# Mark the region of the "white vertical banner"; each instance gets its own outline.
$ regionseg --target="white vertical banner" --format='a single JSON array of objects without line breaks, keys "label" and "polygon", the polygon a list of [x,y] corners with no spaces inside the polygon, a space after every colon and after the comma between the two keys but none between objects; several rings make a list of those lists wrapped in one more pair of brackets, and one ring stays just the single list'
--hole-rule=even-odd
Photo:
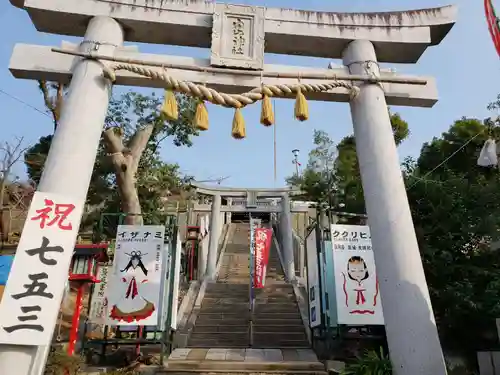
[{"label": "white vertical banner", "polygon": [[173,277],[173,287],[171,322],[171,328],[176,331],[177,327],[177,320],[178,304],[179,296],[180,278],[181,256],[182,248],[182,244],[179,231],[178,230],[177,237],[177,242],[175,246],[172,250],[176,252],[175,257],[175,263],[173,271],[173,275],[170,275],[170,277]]},{"label": "white vertical banner", "polygon": [[309,234],[306,239],[307,263],[308,292],[309,302],[309,322],[311,329],[321,324],[321,308],[320,301],[321,297],[319,283],[319,276],[318,253],[316,237],[316,230],[312,230]]},{"label": "white vertical banner", "polygon": [[371,241],[370,230],[368,226],[346,225],[332,225],[331,228],[335,277],[336,296],[338,320],[338,324],[355,325],[384,325],[382,306]]},{"label": "white vertical banner", "polygon": [[108,310],[107,289],[108,280],[108,276],[111,271],[112,267],[107,265],[100,265],[98,275],[97,277],[100,282],[94,285],[93,292],[91,296],[91,304],[89,314],[89,322],[97,324],[103,325],[107,323]]},{"label": "white vertical banner", "polygon": [[0,306],[0,343],[4,344],[27,345],[48,345],[53,333],[68,276],[68,272],[74,248],[83,210],[84,202],[73,198],[50,193],[36,192],[30,206],[16,253],[13,261]]},{"label": "white vertical banner", "polygon": [[162,266],[164,255],[163,247],[165,230],[164,226],[143,225],[145,226],[119,225],[117,231],[113,269],[108,281],[108,325],[159,325],[162,284],[164,280]]}]

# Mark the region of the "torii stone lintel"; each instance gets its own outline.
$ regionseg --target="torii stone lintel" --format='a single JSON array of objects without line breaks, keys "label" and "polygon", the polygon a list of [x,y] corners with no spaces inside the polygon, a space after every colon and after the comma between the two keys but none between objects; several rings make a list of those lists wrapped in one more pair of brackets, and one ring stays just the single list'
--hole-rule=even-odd
[{"label": "torii stone lintel", "polygon": [[259,198],[279,198],[286,194],[290,196],[304,194],[300,190],[289,187],[279,188],[245,188],[217,186],[212,186],[199,183],[192,183],[191,185],[196,191],[198,193],[212,196],[219,195],[223,197],[246,197],[248,193],[253,193]]},{"label": "torii stone lintel", "polygon": [[[52,52],[50,46],[43,46],[23,44],[16,44],[10,62],[9,68],[14,77],[22,79],[42,80],[69,83],[73,66],[81,58]],[[251,90],[263,83],[268,85],[291,84],[296,84],[298,80],[289,78],[254,77],[248,76],[243,77],[233,74],[220,74],[180,69],[168,69],[169,74],[181,81],[189,81],[201,84],[205,84],[221,92],[232,94],[237,94]],[[396,83],[384,83],[383,87],[388,105],[396,106],[431,107],[438,101],[437,83],[433,77],[416,77],[404,75],[408,78],[421,78],[427,81],[427,85],[415,85]],[[122,49],[115,51],[115,57],[133,58],[148,61],[197,67],[210,67],[210,59],[199,59],[187,57],[152,54],[136,53],[134,49]],[[263,66],[265,72],[296,73],[298,77],[309,72],[317,73],[331,76],[333,74],[344,75],[348,73],[347,68],[339,68],[327,69],[281,65],[267,65]],[[127,71],[117,71],[115,84],[120,85],[159,88],[164,88],[164,82],[147,78]],[[349,91],[343,88],[338,88],[327,92],[307,93],[308,100],[349,102]],[[302,79],[301,83],[329,83],[332,79]],[[379,76],[383,77],[398,77],[395,73],[384,69]],[[63,47],[68,50],[77,50],[75,45],[63,43]]]},{"label": "torii stone lintel", "polygon": [[[435,8],[405,11],[364,13],[347,13],[308,11],[292,9],[253,7],[247,9],[264,9],[265,52],[272,53],[332,58],[341,58],[345,47],[350,41],[366,39],[371,40],[376,49],[379,62],[406,63],[415,63],[428,47],[439,44],[455,23],[457,11],[456,6],[446,6]],[[219,4],[202,0],[169,0],[159,1],[137,0],[123,0],[112,2],[101,0],[10,0],[12,4],[27,11],[37,30],[54,34],[80,36],[84,35],[89,17],[96,16],[114,17],[127,30],[126,41],[172,45],[177,45],[210,48],[214,12],[222,7],[238,7],[231,4]]]}]

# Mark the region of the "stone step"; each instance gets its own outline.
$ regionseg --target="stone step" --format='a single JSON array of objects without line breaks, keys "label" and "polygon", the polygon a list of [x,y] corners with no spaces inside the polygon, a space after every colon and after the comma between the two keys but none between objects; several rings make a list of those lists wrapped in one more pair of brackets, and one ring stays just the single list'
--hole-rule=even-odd
[{"label": "stone step", "polygon": [[255,324],[262,326],[268,326],[270,327],[284,325],[289,325],[298,326],[303,324],[303,322],[300,316],[298,315],[294,315],[285,319],[276,317],[273,313],[273,318],[264,318],[261,316],[255,316],[254,319]]},{"label": "stone step", "polygon": [[196,325],[193,330],[193,333],[225,333],[229,332],[236,333],[247,333],[250,328],[249,323],[245,325],[226,325],[228,324],[220,325]]},{"label": "stone step", "polygon": [[[246,287],[239,285],[228,284],[222,283],[209,283],[206,290],[208,292],[216,291],[219,292],[242,292],[247,291],[248,293],[248,284]],[[293,293],[293,288],[292,291]]]},{"label": "stone step", "polygon": [[255,314],[254,315],[254,319],[255,321],[266,320],[273,320],[277,322],[281,321],[296,320],[301,318],[299,313],[298,312],[288,313],[290,312],[276,314],[278,313],[259,312],[261,313]]},{"label": "stone step", "polygon": [[289,324],[285,325],[284,324],[280,325],[263,325],[258,321],[253,324],[253,333],[281,333],[285,334],[290,333],[305,333],[305,327],[301,324],[293,325]]},{"label": "stone step", "polygon": [[292,374],[311,375],[326,375],[325,368],[311,349],[302,348],[292,349],[265,349],[243,348],[239,349],[233,348],[229,349],[220,347],[192,348],[175,349],[164,363],[163,368],[158,370],[157,374],[184,374],[213,375],[217,374],[236,375],[265,375],[269,374],[278,375]]},{"label": "stone step", "polygon": [[254,332],[253,335],[253,339],[255,343],[258,342],[266,343],[285,342],[308,342],[307,337],[304,330],[303,332],[292,333],[294,332],[286,333],[282,333],[278,335],[272,333],[266,332],[262,333]]},{"label": "stone step", "polygon": [[212,303],[209,301],[206,303],[202,303],[201,307],[202,311],[207,310],[205,311],[212,310],[219,310],[222,312],[231,312],[235,314],[240,312],[241,311],[245,311],[249,310],[249,303],[245,301],[231,304],[216,303]]},{"label": "stone step", "polygon": [[188,341],[199,339],[216,340],[219,342],[224,341],[224,342],[231,341],[243,342],[247,342],[250,336],[248,328],[245,332],[220,332],[214,333],[192,332]]},{"label": "stone step", "polygon": [[295,341],[281,341],[271,342],[267,340],[266,340],[262,342],[263,343],[254,341],[253,345],[252,346],[253,348],[266,349],[270,349],[291,348],[309,348],[310,346],[309,342],[307,340]]},{"label": "stone step", "polygon": [[225,340],[216,338],[200,337],[190,337],[187,346],[189,348],[247,348],[249,345],[249,335],[245,339],[233,338]]},{"label": "stone step", "polygon": [[[326,374],[325,369],[323,364],[319,362],[299,361],[242,361],[220,360],[171,360],[169,359],[163,371],[170,374],[181,371],[191,371],[191,373],[218,373],[233,374],[237,373],[246,374],[264,374],[268,373],[277,374]],[[220,354],[224,354],[222,349]]]},{"label": "stone step", "polygon": [[284,304],[276,303],[269,303],[265,304],[261,303],[258,303],[254,305],[254,312],[258,314],[259,313],[283,313],[281,312],[297,313],[298,315],[299,311],[297,305],[294,303],[288,303]]},{"label": "stone step", "polygon": [[218,314],[199,314],[196,320],[195,325],[213,325],[217,324],[234,325],[242,325],[246,324],[249,320],[249,314],[245,315]]},{"label": "stone step", "polygon": [[199,313],[208,314],[218,314],[222,313],[243,314],[249,314],[249,311],[248,304],[244,304],[242,305],[213,305],[203,306],[202,304],[202,309]]},{"label": "stone step", "polygon": [[248,309],[249,304],[248,299],[248,297],[246,300],[241,298],[234,298],[231,296],[225,298],[223,297],[216,298],[210,297],[206,297],[204,298],[202,304],[202,308],[205,304],[206,306],[223,305],[232,305],[232,304],[236,305],[245,304]]},{"label": "stone step", "polygon": [[248,319],[245,320],[241,318],[232,318],[234,319],[225,318],[224,320],[220,319],[212,319],[208,318],[208,319],[205,317],[201,319],[198,317],[196,321],[196,323],[194,329],[198,327],[213,326],[221,325],[223,324],[228,327],[231,327],[227,329],[232,329],[232,327],[244,326],[248,325],[250,320]]}]

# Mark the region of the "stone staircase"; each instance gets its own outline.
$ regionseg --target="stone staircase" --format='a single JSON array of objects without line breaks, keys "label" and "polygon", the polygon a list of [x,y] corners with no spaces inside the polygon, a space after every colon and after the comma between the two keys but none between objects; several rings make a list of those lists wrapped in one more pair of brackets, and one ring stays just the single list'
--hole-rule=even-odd
[{"label": "stone staircase", "polygon": [[244,348],[249,347],[250,341],[249,285],[249,226],[248,223],[234,224],[224,252],[217,283],[208,283],[200,310],[196,319],[194,328],[188,340],[188,347],[225,348]]},{"label": "stone staircase", "polygon": [[254,314],[249,313],[249,223],[234,224],[233,232],[227,243],[221,266],[217,283],[211,283],[207,285],[204,298],[193,329],[188,341],[188,347],[211,348],[308,348],[309,344],[305,330],[295,298],[293,287],[285,282],[283,272],[277,252],[272,247],[267,271],[265,288],[255,290],[255,299]]},{"label": "stone staircase", "polygon": [[286,283],[283,271],[276,249],[272,246],[267,270],[265,288],[255,290],[256,296],[252,323],[253,335],[253,340],[252,347],[257,348],[307,348],[310,346],[296,300],[292,285]]},{"label": "stone staircase", "polygon": [[212,375],[216,374],[233,375],[300,375],[326,375],[324,364],[319,362],[314,352],[310,349],[305,330],[297,304],[292,286],[285,282],[278,255],[273,246],[268,266],[265,289],[255,290],[255,303],[253,315],[249,310],[249,224],[234,224],[224,252],[217,282],[208,284],[186,348],[178,348],[173,351],[158,374],[181,375]]}]

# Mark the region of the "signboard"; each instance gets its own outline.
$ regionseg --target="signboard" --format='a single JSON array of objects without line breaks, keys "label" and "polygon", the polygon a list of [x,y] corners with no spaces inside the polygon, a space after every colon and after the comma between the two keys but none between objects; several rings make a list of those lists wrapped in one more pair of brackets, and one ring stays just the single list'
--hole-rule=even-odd
[{"label": "signboard", "polygon": [[255,288],[263,288],[265,285],[265,281],[268,262],[272,238],[272,229],[261,228],[257,228],[255,231],[255,267],[254,280],[253,280]]},{"label": "signboard", "polygon": [[108,312],[107,294],[108,274],[111,270],[111,266],[100,265],[99,269],[98,276],[99,283],[95,284],[91,298],[91,303],[89,315],[89,322],[96,324],[106,324],[106,319]]},{"label": "signboard", "polygon": [[326,325],[333,328],[337,326],[337,310],[336,303],[335,280],[335,273],[333,259],[333,249],[331,241],[323,241],[324,251],[322,254],[322,268],[321,266],[322,274],[323,287],[322,289],[324,297],[323,299],[326,318]]},{"label": "signboard", "polygon": [[108,281],[108,325],[157,325],[159,321],[159,311],[161,303],[161,290],[164,279],[162,269],[164,254],[163,247],[165,230],[164,226],[144,226],[118,225],[115,249],[114,265]]},{"label": "signboard", "polygon": [[0,256],[0,286],[2,286],[6,285],[11,268],[14,257],[13,255],[4,255]]},{"label": "signboard", "polygon": [[174,250],[176,253],[174,267],[172,271],[174,273],[168,276],[173,277],[173,292],[172,303],[171,312],[172,310],[171,319],[171,328],[176,331],[177,327],[177,316],[179,297],[180,278],[181,258],[182,244],[179,231],[176,236],[177,240],[176,246]]},{"label": "signboard", "polygon": [[383,325],[384,322],[378,282],[371,242],[369,226],[345,225],[331,225],[335,278],[338,323],[349,325]]},{"label": "signboard", "polygon": [[51,340],[68,276],[68,272],[80,223],[84,202],[76,199],[50,193],[36,192],[32,200],[25,223],[0,306],[0,343],[19,345],[47,345]]},{"label": "signboard", "polygon": [[317,248],[316,231],[312,230],[306,238],[307,269],[309,305],[309,323],[311,328],[318,327],[321,323],[321,312],[319,278],[318,250]]},{"label": "signboard", "polygon": [[2,255],[4,256],[0,256],[0,301],[1,301],[5,287],[8,277],[12,264],[14,256],[12,255]]}]

